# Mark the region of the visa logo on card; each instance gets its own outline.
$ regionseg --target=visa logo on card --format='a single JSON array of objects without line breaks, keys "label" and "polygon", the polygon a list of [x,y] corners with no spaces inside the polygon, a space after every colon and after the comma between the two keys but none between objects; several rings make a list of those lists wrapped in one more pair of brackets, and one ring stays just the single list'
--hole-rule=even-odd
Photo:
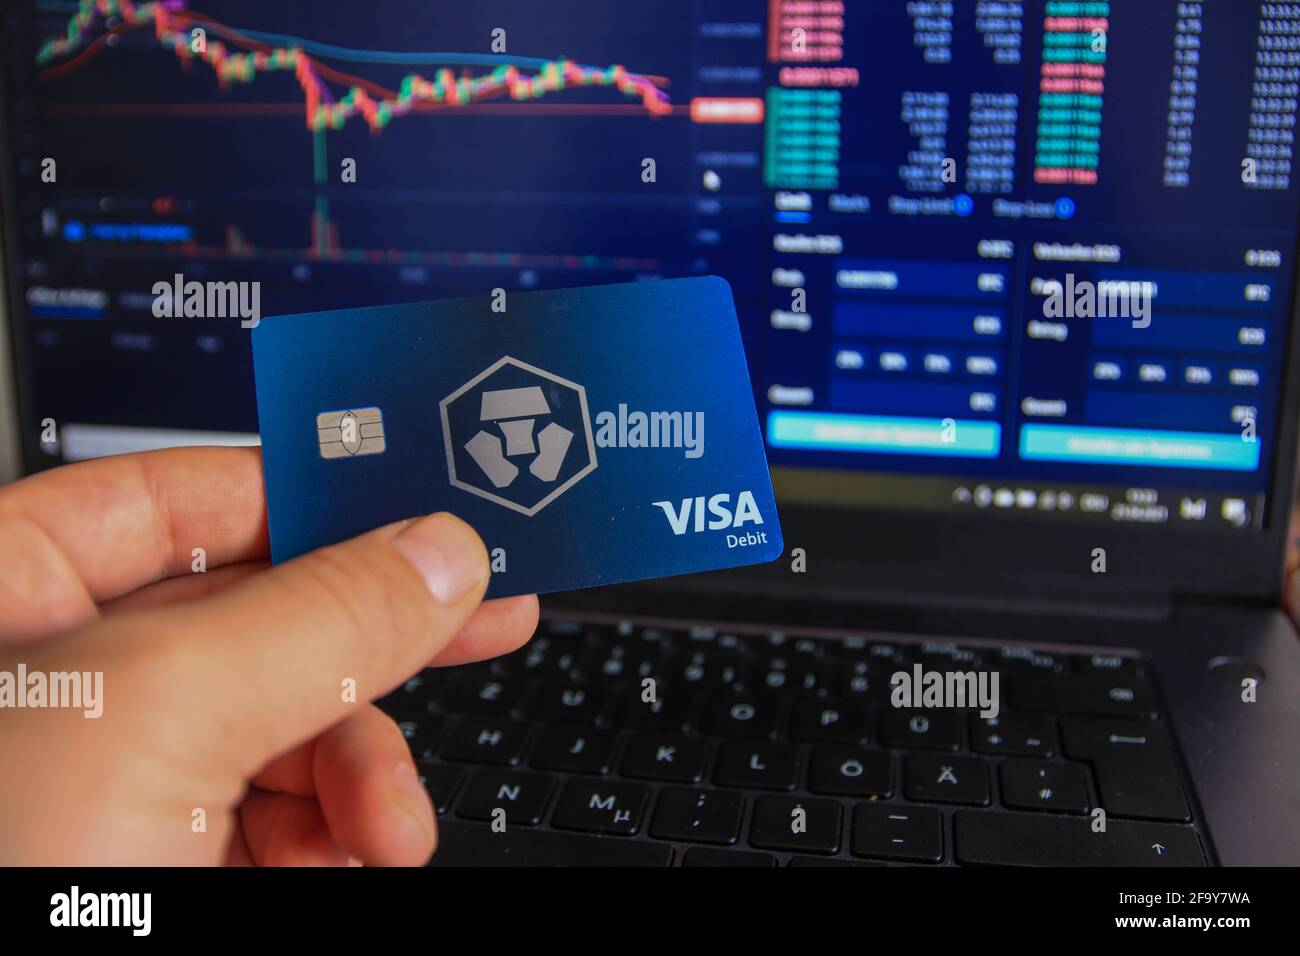
[{"label": "visa logo on card", "polygon": [[730,287],[721,278],[705,277],[283,316],[265,318],[252,333],[272,554],[276,563],[396,520],[445,509],[463,518],[481,534],[494,560],[488,597],[563,590],[768,562],[782,554],[783,543]]}]

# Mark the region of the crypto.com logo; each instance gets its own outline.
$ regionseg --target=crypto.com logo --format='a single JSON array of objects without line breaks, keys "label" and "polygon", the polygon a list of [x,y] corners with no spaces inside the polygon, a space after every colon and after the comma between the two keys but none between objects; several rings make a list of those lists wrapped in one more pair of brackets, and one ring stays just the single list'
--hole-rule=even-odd
[{"label": "crypto.com logo", "polygon": [[507,355],[439,402],[451,485],[530,517],[535,514],[597,467],[594,438],[584,387]]}]

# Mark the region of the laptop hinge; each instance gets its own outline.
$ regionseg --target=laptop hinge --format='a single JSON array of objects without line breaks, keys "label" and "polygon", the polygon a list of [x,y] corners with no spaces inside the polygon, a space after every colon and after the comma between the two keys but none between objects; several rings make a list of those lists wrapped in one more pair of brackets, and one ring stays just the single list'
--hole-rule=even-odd
[{"label": "laptop hinge", "polygon": [[1016,629],[1030,620],[1046,626],[1052,621],[1112,623],[1168,621],[1173,615],[1173,602],[1144,595],[1069,595],[1057,590],[1014,595],[932,587],[882,587],[805,582],[796,585],[770,582],[760,590],[738,576],[725,574],[670,579],[547,596],[544,607],[599,611],[629,615],[662,615],[671,608],[673,617],[760,624],[795,629],[800,625],[943,633],[970,633],[976,618],[982,623],[978,630],[996,631],[1000,620]]}]

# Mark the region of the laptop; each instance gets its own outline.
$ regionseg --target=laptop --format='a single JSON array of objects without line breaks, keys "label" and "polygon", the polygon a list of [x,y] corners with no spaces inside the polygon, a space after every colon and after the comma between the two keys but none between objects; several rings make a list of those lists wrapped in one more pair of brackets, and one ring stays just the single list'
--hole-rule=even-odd
[{"label": "laptop", "polygon": [[[698,0],[666,14],[652,5],[492,2],[446,7],[398,1],[376,19],[365,5],[341,2],[13,0],[3,10],[4,385],[11,475],[147,447],[257,441],[248,334],[237,319],[155,318],[152,287],[175,277],[260,283],[266,314],[699,274],[721,274],[734,288],[788,551],[760,568],[547,597],[538,635],[508,658],[417,675],[381,703],[404,731],[441,817],[437,865],[1289,865],[1300,861],[1300,643],[1279,605],[1295,476],[1297,426],[1295,64],[1278,39],[1300,37],[1300,16],[1284,4],[862,3]],[[990,698],[947,694],[967,677]]]}]

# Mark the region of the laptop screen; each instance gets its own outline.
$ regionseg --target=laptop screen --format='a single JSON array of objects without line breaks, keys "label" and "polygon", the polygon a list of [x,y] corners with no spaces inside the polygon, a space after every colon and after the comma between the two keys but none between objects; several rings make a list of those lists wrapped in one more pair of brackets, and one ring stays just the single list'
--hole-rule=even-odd
[{"label": "laptop screen", "polygon": [[[1270,485],[1293,291],[1298,196],[1292,167],[1300,89],[1300,6],[1279,3],[1070,0],[693,0],[664,5],[559,0],[458,4],[235,0],[8,0],[3,11],[9,279],[28,466],[159,444],[253,440],[257,431],[246,316],[697,274],[720,274],[733,286],[778,489],[785,501],[959,512],[1037,520],[1248,530],[1262,527]],[[174,287],[193,281],[254,290],[215,316],[166,315]]]}]

